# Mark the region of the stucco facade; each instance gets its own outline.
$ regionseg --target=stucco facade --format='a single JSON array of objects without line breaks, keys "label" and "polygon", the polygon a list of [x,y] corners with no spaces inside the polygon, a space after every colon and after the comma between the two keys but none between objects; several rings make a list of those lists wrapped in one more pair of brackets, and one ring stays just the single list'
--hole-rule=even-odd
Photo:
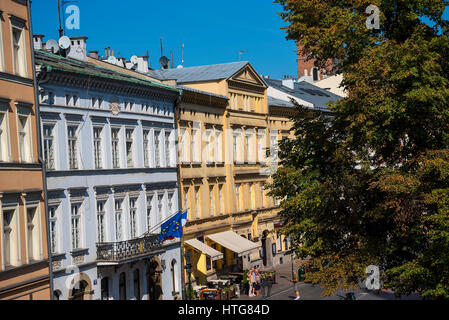
[{"label": "stucco facade", "polygon": [[0,300],[50,300],[50,277],[48,255],[45,201],[42,165],[39,160],[40,154],[38,147],[37,113],[35,100],[34,73],[31,40],[31,25],[28,1],[19,1],[5,0],[0,2],[0,249]]},{"label": "stucco facade", "polygon": [[41,123],[43,135],[42,141],[47,169],[48,201],[52,250],[53,255],[54,295],[56,299],[89,300],[143,300],[156,299],[173,300],[182,296],[180,240],[159,244],[157,237],[162,222],[178,211],[178,196],[175,122],[174,117],[174,108],[180,93],[179,89],[146,80],[141,80],[129,74],[106,72],[92,64],[58,56],[40,51],[36,51],[39,78]]}]

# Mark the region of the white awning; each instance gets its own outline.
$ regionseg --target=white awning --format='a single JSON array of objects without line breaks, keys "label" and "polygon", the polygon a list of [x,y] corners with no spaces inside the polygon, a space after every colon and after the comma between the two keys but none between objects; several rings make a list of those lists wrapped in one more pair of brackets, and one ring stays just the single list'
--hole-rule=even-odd
[{"label": "white awning", "polygon": [[248,240],[245,238],[232,231],[228,231],[226,232],[220,233],[207,236],[206,237],[211,240],[234,252],[238,254],[239,258],[240,257],[253,251],[258,250],[262,247],[260,245]]},{"label": "white awning", "polygon": [[220,252],[211,247],[196,239],[191,239],[193,240],[186,240],[185,243],[194,248],[207,255],[211,257],[213,261],[215,261],[223,258],[223,253]]}]

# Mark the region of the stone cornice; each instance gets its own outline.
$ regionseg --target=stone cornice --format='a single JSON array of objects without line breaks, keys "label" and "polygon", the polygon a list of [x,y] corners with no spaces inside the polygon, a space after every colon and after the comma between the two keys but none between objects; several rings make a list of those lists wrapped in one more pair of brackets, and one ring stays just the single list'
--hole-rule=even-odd
[{"label": "stone cornice", "polygon": [[178,97],[177,93],[153,87],[130,83],[125,81],[105,79],[98,77],[72,73],[60,71],[61,70],[54,70],[49,73],[49,84],[66,87],[85,89],[89,88],[89,91],[100,91],[116,95],[127,96],[136,96],[146,99],[151,98],[165,100],[169,100],[174,103]]}]

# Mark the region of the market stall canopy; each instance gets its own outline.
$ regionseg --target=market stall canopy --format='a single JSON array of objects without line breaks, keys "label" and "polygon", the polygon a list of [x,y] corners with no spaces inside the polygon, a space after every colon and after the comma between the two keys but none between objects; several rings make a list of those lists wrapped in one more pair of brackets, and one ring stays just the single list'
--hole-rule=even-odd
[{"label": "market stall canopy", "polygon": [[223,258],[223,253],[220,252],[212,248],[200,241],[196,239],[191,239],[193,240],[187,240],[184,242],[188,245],[212,258],[212,262]]},{"label": "market stall canopy", "polygon": [[238,254],[239,257],[243,256],[243,255],[251,253],[253,251],[258,250],[262,247],[260,245],[246,239],[236,233],[232,231],[228,231],[226,232],[220,233],[207,236],[205,237]]}]

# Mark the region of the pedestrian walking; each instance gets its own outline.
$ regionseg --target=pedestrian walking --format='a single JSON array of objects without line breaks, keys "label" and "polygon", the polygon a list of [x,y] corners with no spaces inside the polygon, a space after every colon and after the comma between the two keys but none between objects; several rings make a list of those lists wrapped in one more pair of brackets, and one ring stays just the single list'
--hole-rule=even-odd
[{"label": "pedestrian walking", "polygon": [[252,267],[249,271],[247,275],[249,282],[249,297],[254,297],[255,295],[255,288],[254,286],[256,278],[255,271],[254,267]]},{"label": "pedestrian walking", "polygon": [[294,284],[294,289],[296,294],[296,298],[293,300],[300,300],[299,279],[299,278],[298,274],[296,270],[293,270],[293,277],[292,281]]},{"label": "pedestrian walking", "polygon": [[260,292],[261,286],[261,278],[259,269],[256,269],[255,272],[255,286],[254,284],[255,291],[255,295],[258,296]]}]

